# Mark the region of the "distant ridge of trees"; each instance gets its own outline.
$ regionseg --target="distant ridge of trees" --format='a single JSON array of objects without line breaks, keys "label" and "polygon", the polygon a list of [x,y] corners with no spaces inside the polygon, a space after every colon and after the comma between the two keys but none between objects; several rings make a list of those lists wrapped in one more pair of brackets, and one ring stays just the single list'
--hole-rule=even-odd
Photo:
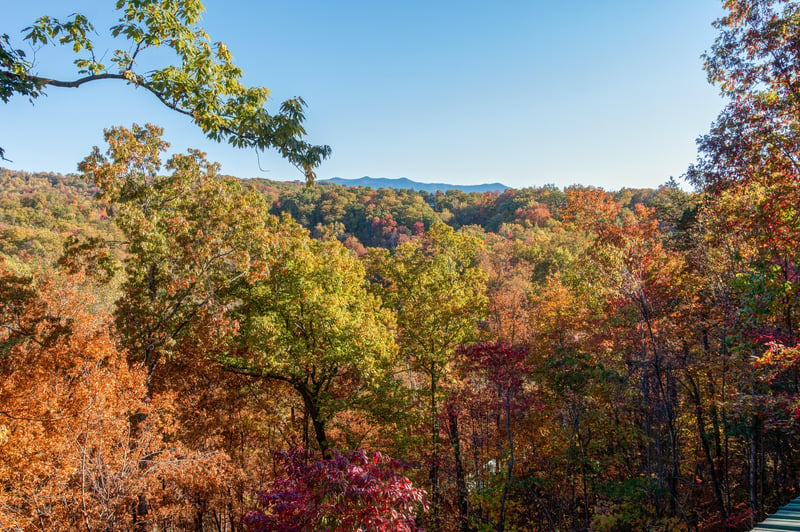
[{"label": "distant ridge of trees", "polygon": [[405,189],[434,193],[438,191],[457,190],[465,192],[502,192],[511,187],[498,182],[485,184],[473,185],[457,185],[442,183],[424,183],[411,180],[407,178],[374,178],[367,176],[355,179],[348,179],[337,177],[321,180],[321,182],[328,182],[340,185],[349,186],[364,186],[376,189],[382,188]]},{"label": "distant ridge of trees", "polygon": [[[479,226],[492,233],[547,227],[560,224],[560,209],[565,205],[565,191],[552,185],[519,189],[509,188],[502,192],[469,192],[457,189],[434,192],[407,189],[340,185],[322,179],[313,187],[300,182],[284,182],[253,178],[238,181],[263,195],[273,215],[287,214],[318,238],[335,238],[361,253],[364,247],[393,247],[438,222],[443,222],[456,229],[466,226]],[[115,239],[113,224],[107,219],[113,212],[112,208],[92,201],[98,190],[76,175],[16,171],[0,167],[0,254],[17,261],[35,257],[55,260],[65,241],[76,233]],[[613,193],[615,200],[631,211],[639,203],[657,208],[663,218],[676,223],[683,214],[683,204],[693,196],[670,185],[654,189],[622,189]]]}]

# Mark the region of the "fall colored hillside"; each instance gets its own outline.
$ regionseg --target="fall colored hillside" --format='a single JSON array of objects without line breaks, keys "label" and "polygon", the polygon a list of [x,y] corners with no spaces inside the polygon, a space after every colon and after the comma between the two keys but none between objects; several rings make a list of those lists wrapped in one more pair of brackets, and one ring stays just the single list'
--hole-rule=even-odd
[{"label": "fall colored hillside", "polygon": [[[266,112],[267,88],[245,86],[228,50],[197,26],[203,6],[197,1],[128,1],[110,35],[136,44],[113,54],[108,69],[93,52],[94,27],[79,13],[64,21],[42,17],[25,38],[33,44],[66,44],[77,54],[78,81],[55,80],[35,74],[35,63],[0,34],[0,98],[41,96],[46,87],[75,87],[102,79],[134,84],[193,121],[208,137],[240,147],[275,150],[305,175],[305,184],[228,177],[199,150],[171,154],[158,125],[109,128],[103,146],[88,149],[75,175],[35,174],[0,169],[0,531],[66,530],[199,531],[602,531],[747,530],[798,492],[800,477],[800,4],[786,0],[725,0],[717,40],[705,57],[707,74],[729,102],[708,133],[698,140],[699,157],[684,176],[695,190],[687,193],[673,180],[654,190],[546,186],[483,193],[410,191],[316,183],[314,170],[331,150],[305,141],[303,99],[288,99],[276,114]],[[142,72],[135,56],[160,45],[169,46],[180,64]]]},{"label": "fall colored hillside", "polygon": [[[0,520],[7,526],[87,527],[187,529],[280,529],[284,522],[308,531],[325,521],[345,530],[351,521],[387,527],[466,530],[486,526],[514,529],[746,528],[754,491],[758,513],[774,507],[792,493],[796,415],[794,250],[798,233],[769,188],[742,198],[739,186],[716,193],[686,193],[672,183],[655,190],[606,191],[589,187],[546,187],[491,193],[436,193],[240,180],[223,176],[198,153],[172,156],[164,175],[155,161],[147,168],[133,161],[156,160],[164,150],[157,128],[109,130],[107,152],[96,151],[81,163],[82,174],[68,176],[1,171],[3,370]],[[766,234],[758,226],[767,215],[774,229]],[[359,464],[365,459],[376,465],[368,475]],[[329,497],[343,502],[327,510]],[[333,479],[360,474],[343,484]]]}]

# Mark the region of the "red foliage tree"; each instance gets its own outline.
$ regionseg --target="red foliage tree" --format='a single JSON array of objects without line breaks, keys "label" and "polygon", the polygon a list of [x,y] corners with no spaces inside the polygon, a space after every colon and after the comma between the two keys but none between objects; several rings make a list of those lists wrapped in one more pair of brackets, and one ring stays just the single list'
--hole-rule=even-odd
[{"label": "red foliage tree", "polygon": [[403,468],[400,462],[378,452],[371,455],[361,449],[343,454],[334,451],[331,459],[309,462],[309,453],[301,449],[291,451],[278,453],[278,458],[283,461],[286,474],[272,482],[270,489],[260,494],[259,501],[263,509],[250,512],[244,518],[245,524],[254,532],[280,531],[285,532],[312,530],[355,530],[408,531],[418,530],[414,517],[417,509],[426,507],[424,490],[413,487],[411,482],[399,472]]},{"label": "red foliage tree", "polygon": [[494,530],[503,531],[506,525],[508,504],[515,473],[515,463],[518,459],[517,440],[520,422],[537,402],[537,392],[530,387],[532,369],[527,361],[528,348],[505,343],[481,343],[462,348],[458,351],[459,373],[463,380],[463,389],[456,400],[462,410],[466,410],[471,419],[466,435],[472,443],[472,454],[481,457],[482,463],[475,465],[479,485],[486,483],[485,475],[491,470],[496,471],[496,479],[502,477],[498,500],[491,504],[492,508],[477,508],[477,513],[482,521],[491,523]]}]

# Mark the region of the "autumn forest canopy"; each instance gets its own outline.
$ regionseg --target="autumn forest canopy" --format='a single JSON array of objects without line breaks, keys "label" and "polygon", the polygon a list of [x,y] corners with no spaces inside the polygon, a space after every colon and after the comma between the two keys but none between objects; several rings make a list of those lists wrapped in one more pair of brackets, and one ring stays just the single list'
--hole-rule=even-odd
[{"label": "autumn forest canopy", "polygon": [[[304,184],[230,177],[198,150],[172,154],[157,125],[110,126],[103,147],[88,147],[75,175],[0,170],[0,530],[179,530],[216,531],[415,530],[448,531],[519,530],[747,530],[799,492],[800,470],[800,4],[786,0],[725,0],[717,38],[704,57],[708,77],[729,102],[698,144],[698,160],[685,171],[691,193],[672,180],[656,189],[543,186],[493,193],[421,192],[315,183],[315,170],[331,150],[305,141],[305,102],[296,97],[269,113],[267,89],[245,86],[229,52],[198,27],[202,6],[195,0],[121,0],[111,36],[122,43],[105,65],[95,56],[94,27],[81,14],[64,21],[45,16],[23,32],[30,44],[66,46],[77,55],[75,79],[50,79],[4,33],[0,38],[0,99],[29,98],[102,80],[141,87],[168,108],[188,116],[210,138],[244,148],[276,151],[300,169]],[[141,56],[158,47],[170,49],[175,63],[152,71],[139,68]]]}]

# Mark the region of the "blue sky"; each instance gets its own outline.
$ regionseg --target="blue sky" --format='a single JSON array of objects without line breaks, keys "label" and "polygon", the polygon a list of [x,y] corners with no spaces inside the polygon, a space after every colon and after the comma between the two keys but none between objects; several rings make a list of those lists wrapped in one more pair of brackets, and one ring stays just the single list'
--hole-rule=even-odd
[{"label": "blue sky", "polygon": [[[310,141],[332,145],[333,155],[319,170],[319,177],[407,177],[418,181],[469,184],[497,181],[513,186],[589,184],[610,189],[657,186],[672,176],[678,178],[695,159],[695,138],[706,132],[724,103],[706,80],[700,56],[711,44],[716,34],[710,23],[722,14],[719,0],[577,0],[558,2],[530,0],[484,2],[439,0],[391,2],[368,0],[313,0],[269,1],[207,0],[203,25],[214,40],[225,42],[246,74],[246,83],[267,86],[273,91],[275,109],[282,99],[298,95],[306,98]],[[102,145],[102,129],[108,126],[150,122],[163,126],[174,149],[201,148],[230,175],[295,180],[303,176],[273,153],[261,154],[261,172],[255,152],[235,149],[206,140],[188,119],[164,109],[149,93],[109,80],[74,89],[52,89],[33,105],[18,96],[0,107],[0,142],[13,162],[2,165],[18,170],[72,172],[93,145]],[[50,1],[6,2],[0,33],[7,33],[19,44],[20,30],[43,13],[62,18],[77,10],[91,17],[101,33],[114,22],[113,1]],[[36,52],[40,74],[69,79],[69,55],[50,47]]]}]

